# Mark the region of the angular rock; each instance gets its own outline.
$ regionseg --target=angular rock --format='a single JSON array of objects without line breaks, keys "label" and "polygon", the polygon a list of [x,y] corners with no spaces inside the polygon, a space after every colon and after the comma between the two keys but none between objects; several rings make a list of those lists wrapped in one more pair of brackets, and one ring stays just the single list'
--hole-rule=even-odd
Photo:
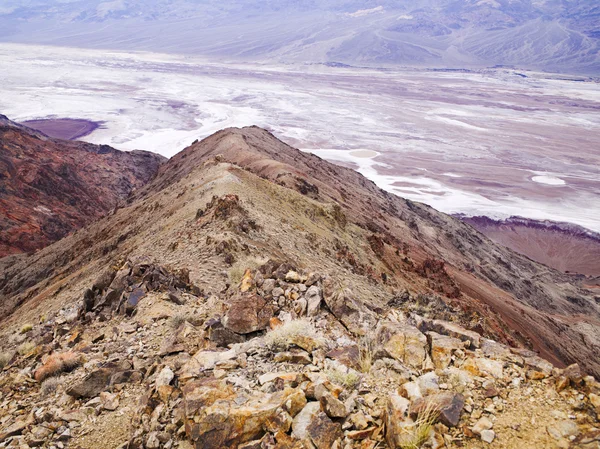
[{"label": "angular rock", "polygon": [[1,431],[0,432],[0,442],[1,442],[12,436],[19,435],[27,428],[27,422],[19,420],[14,423]]},{"label": "angular rock", "polygon": [[331,418],[346,418],[348,415],[348,411],[344,403],[339,400],[333,396],[330,392],[325,392],[319,397],[319,401],[324,412]]},{"label": "angular rock", "polygon": [[159,387],[169,385],[174,378],[175,376],[173,372],[170,367],[167,366],[163,368],[163,369],[158,375],[155,381],[155,386],[158,390]]},{"label": "angular rock", "polygon": [[433,320],[423,319],[418,324],[419,329],[423,332],[433,331],[439,334],[456,338],[462,341],[469,342],[470,349],[478,349],[481,345],[481,336],[477,333],[473,331],[469,331],[453,323],[441,320]]},{"label": "angular rock", "polygon": [[357,345],[351,345],[347,346],[343,346],[332,350],[327,353],[325,357],[335,360],[344,365],[348,367],[356,370],[360,370],[360,351]]},{"label": "angular rock", "polygon": [[448,367],[452,360],[452,356],[455,351],[464,347],[464,343],[460,340],[456,338],[441,335],[435,332],[427,332],[427,338],[429,345],[431,358],[434,366],[437,369],[444,369]]},{"label": "angular rock", "polygon": [[240,334],[247,334],[268,328],[270,319],[273,315],[273,309],[271,304],[261,297],[252,293],[242,293],[234,298],[231,302],[230,306],[223,320],[223,325],[234,332]]},{"label": "angular rock", "polygon": [[281,352],[275,355],[274,360],[276,362],[286,362],[295,364],[308,365],[312,363],[310,356],[306,351],[289,351],[287,352]]},{"label": "angular rock", "polygon": [[374,318],[371,313],[355,299],[352,291],[348,288],[342,287],[331,278],[328,277],[323,280],[323,298],[329,309],[337,319],[343,323],[349,331],[359,335],[363,335],[366,329],[374,322]]},{"label": "angular rock", "polygon": [[410,404],[408,400],[397,394],[390,394],[387,401],[385,412],[385,428],[386,432],[385,437],[389,448],[395,448],[406,447],[406,433],[404,429],[409,421],[408,413]]},{"label": "angular rock", "polygon": [[471,429],[474,434],[479,435],[480,435],[482,431],[492,429],[493,425],[492,421],[490,420],[486,417],[481,417],[475,424]]},{"label": "angular rock", "polygon": [[428,356],[427,349],[427,338],[415,327],[408,324],[394,323],[389,322],[381,324],[376,332],[376,341],[378,345],[377,355],[381,352],[385,355],[413,368],[421,369]]},{"label": "angular rock", "polygon": [[559,440],[562,438],[567,438],[577,436],[579,433],[579,429],[576,423],[570,420],[563,420],[551,426],[547,426],[547,433],[557,440]]},{"label": "angular rock", "polygon": [[117,394],[112,394],[108,392],[101,392],[100,395],[100,401],[102,408],[109,411],[113,411],[117,409],[119,405],[119,399]]},{"label": "angular rock", "polygon": [[307,428],[317,414],[321,411],[321,407],[319,402],[308,402],[304,407],[295,417],[292,424],[292,435],[299,440],[305,440],[308,436]]},{"label": "angular rock", "polygon": [[307,316],[311,317],[317,315],[319,311],[322,300],[321,292],[318,286],[312,284],[307,290],[304,296],[307,301]]},{"label": "angular rock", "polygon": [[67,389],[66,393],[71,396],[77,398],[92,398],[97,396],[102,392],[106,390],[113,375],[116,371],[116,369],[112,367],[104,367],[92,372],[81,381]]},{"label": "angular rock", "polygon": [[456,427],[460,421],[465,402],[465,397],[461,394],[449,392],[440,393],[416,400],[411,404],[409,413],[414,420],[422,411],[428,409],[433,410],[437,413],[440,413],[437,420],[448,427]]},{"label": "angular rock", "polygon": [[494,431],[492,430],[483,430],[480,435],[481,440],[487,443],[491,443],[494,441],[495,437],[496,436]]},{"label": "angular rock", "polygon": [[[282,407],[290,396],[298,390],[288,388],[271,395],[258,394],[245,399],[242,405],[238,405],[234,398],[217,400],[210,405],[200,408],[196,406],[191,409],[186,405],[186,412],[185,425],[186,433],[196,449],[237,449],[240,444],[257,439],[264,434],[265,430],[274,423],[281,423]],[[187,401],[186,390],[184,386],[184,401]],[[285,423],[292,419],[284,418]]]},{"label": "angular rock", "polygon": [[315,416],[313,418],[306,430],[310,439],[317,449],[330,449],[334,446],[335,441],[343,437],[341,425],[332,421],[325,413],[320,412]]}]

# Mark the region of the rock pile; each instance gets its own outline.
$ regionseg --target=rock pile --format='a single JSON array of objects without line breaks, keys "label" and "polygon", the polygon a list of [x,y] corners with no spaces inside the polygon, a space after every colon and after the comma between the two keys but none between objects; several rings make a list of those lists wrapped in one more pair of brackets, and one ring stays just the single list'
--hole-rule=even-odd
[{"label": "rock pile", "polygon": [[[600,384],[574,365],[560,370],[528,350],[506,347],[448,321],[431,319],[393,309],[380,316],[365,308],[350,289],[332,277],[297,271],[292,265],[270,261],[256,270],[246,270],[238,286],[231,287],[217,303],[198,295],[184,273],[174,273],[154,264],[128,262],[120,269],[100,277],[86,296],[80,315],[86,326],[68,309],[47,320],[40,331],[28,331],[33,344],[10,358],[0,376],[0,447],[105,447],[134,448],[331,449],[419,448],[544,447],[597,449],[599,440]],[[49,372],[47,366],[76,358],[78,363]],[[100,430],[105,441],[92,439]],[[140,303],[137,289],[142,289],[144,301]]]}]

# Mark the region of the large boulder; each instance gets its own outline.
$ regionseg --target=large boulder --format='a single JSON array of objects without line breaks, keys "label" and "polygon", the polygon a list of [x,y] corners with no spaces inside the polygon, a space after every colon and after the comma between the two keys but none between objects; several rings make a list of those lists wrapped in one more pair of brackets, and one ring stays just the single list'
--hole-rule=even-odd
[{"label": "large boulder", "polygon": [[428,357],[428,353],[427,349],[428,345],[426,336],[415,327],[405,323],[387,322],[380,325],[376,331],[377,352],[376,356],[386,356],[394,359],[409,367],[421,369]]},{"label": "large boulder", "polygon": [[242,401],[225,386],[216,384],[208,384],[200,382],[186,385],[183,390],[185,411],[185,424],[186,434],[196,449],[237,449],[239,445],[259,438],[267,432],[275,433],[280,430],[286,433],[292,424],[292,418],[285,407],[288,400],[298,394],[298,389],[287,388],[271,395],[259,393],[251,397],[244,396]]},{"label": "large boulder", "polygon": [[367,309],[360,302],[356,300],[351,290],[333,279],[328,277],[323,280],[323,298],[328,308],[339,321],[351,332],[358,335],[364,335],[369,327],[374,323],[373,314]]},{"label": "large boulder", "polygon": [[269,321],[274,313],[272,306],[263,298],[254,293],[241,293],[232,299],[228,310],[223,320],[223,326],[238,334],[247,334],[266,329],[269,325]]}]

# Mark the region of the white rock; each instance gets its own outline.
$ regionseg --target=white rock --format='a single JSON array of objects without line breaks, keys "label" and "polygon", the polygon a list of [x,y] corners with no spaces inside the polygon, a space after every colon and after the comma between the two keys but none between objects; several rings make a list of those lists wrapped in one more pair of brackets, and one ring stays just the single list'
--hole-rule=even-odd
[{"label": "white rock", "polygon": [[495,438],[495,432],[492,430],[483,430],[480,436],[481,440],[487,443],[492,443]]},{"label": "white rock", "polygon": [[157,377],[155,382],[156,388],[163,386],[169,385],[173,379],[174,378],[174,374],[172,370],[167,366],[161,371]]}]

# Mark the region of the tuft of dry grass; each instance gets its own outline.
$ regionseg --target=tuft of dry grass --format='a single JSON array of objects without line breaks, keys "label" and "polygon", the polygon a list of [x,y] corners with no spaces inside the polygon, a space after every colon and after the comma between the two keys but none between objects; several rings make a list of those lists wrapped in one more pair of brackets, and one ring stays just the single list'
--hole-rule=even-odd
[{"label": "tuft of dry grass", "polygon": [[367,373],[371,370],[373,362],[374,345],[372,339],[367,336],[363,336],[360,340],[359,345],[359,361],[360,371],[363,373]]},{"label": "tuft of dry grass", "polygon": [[429,401],[424,410],[421,411],[415,421],[406,425],[401,428],[401,434],[399,440],[399,449],[420,449],[429,438],[431,433],[432,428],[439,416],[440,412],[437,406],[431,401]]},{"label": "tuft of dry grass", "polygon": [[53,377],[47,379],[43,381],[41,385],[40,392],[42,396],[47,396],[54,393],[62,383],[61,379],[57,377]]},{"label": "tuft of dry grass", "polygon": [[9,363],[12,358],[13,355],[11,353],[5,352],[4,353],[0,353],[0,370],[1,370]]},{"label": "tuft of dry grass", "polygon": [[292,345],[296,345],[303,339],[308,339],[313,340],[317,347],[323,345],[323,339],[312,323],[307,319],[303,318],[286,322],[274,329],[268,332],[265,337],[265,342],[268,348],[274,351],[288,350]]},{"label": "tuft of dry grass", "polygon": [[29,341],[23,343],[17,348],[17,352],[21,355],[26,355],[33,351],[34,350],[36,346],[34,342]]},{"label": "tuft of dry grass", "polygon": [[81,360],[78,354],[71,352],[67,352],[63,353],[56,353],[49,356],[45,362],[40,368],[36,370],[34,376],[37,382],[41,382],[48,378],[56,376],[62,373],[71,371],[76,368],[81,364]]},{"label": "tuft of dry grass", "polygon": [[33,329],[33,325],[31,324],[25,324],[21,327],[20,332],[22,334],[27,333]]},{"label": "tuft of dry grass", "polygon": [[268,259],[261,258],[257,257],[249,257],[240,260],[234,263],[230,268],[228,272],[228,277],[231,285],[236,286],[240,283],[247,269],[255,270],[262,265],[266,263]]},{"label": "tuft of dry grass", "polygon": [[184,314],[180,313],[177,313],[169,318],[169,325],[172,329],[176,330],[180,327],[187,321],[188,321],[188,316]]},{"label": "tuft of dry grass", "polygon": [[361,378],[360,374],[355,371],[351,369],[343,370],[339,368],[331,368],[327,370],[326,369],[325,373],[329,380],[333,383],[337,385],[342,386],[350,390],[357,388],[361,382]]}]

